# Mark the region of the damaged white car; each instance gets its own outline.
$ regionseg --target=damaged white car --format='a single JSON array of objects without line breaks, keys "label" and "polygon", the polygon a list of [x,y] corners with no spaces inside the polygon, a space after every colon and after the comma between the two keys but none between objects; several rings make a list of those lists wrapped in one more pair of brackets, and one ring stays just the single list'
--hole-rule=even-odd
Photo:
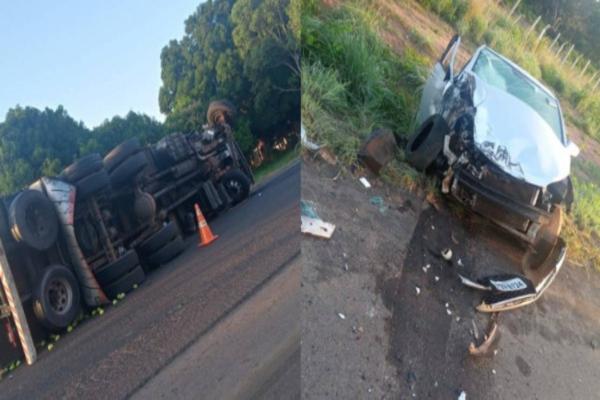
[{"label": "damaged white car", "polygon": [[573,200],[573,191],[570,176],[571,157],[577,156],[579,149],[574,143],[568,140],[559,101],[546,87],[517,65],[486,46],[480,47],[459,73],[455,73],[455,63],[461,37],[455,36],[435,66],[424,88],[417,120],[419,127],[409,139],[406,149],[407,160],[417,169],[442,174],[442,191],[451,195],[476,212],[487,217],[526,243],[529,249],[524,260],[524,272],[538,285],[543,283],[545,288],[553,279],[565,257],[566,247],[559,236],[564,212],[570,210]]}]

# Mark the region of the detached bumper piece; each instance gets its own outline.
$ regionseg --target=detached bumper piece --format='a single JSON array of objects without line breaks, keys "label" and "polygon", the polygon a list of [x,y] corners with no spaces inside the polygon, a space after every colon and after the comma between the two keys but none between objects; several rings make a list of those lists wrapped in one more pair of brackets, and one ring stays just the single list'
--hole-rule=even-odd
[{"label": "detached bumper piece", "polygon": [[454,174],[451,190],[452,195],[478,213],[483,215],[525,241],[530,242],[538,227],[549,220],[549,213],[534,206],[537,196],[538,188],[526,183],[502,178],[497,174],[486,169],[476,176],[465,169],[457,169]]},{"label": "detached bumper piece", "polygon": [[562,266],[566,257],[567,246],[563,240],[560,238],[551,255],[546,261],[549,265],[541,266],[541,270],[546,270],[549,272],[535,284],[525,277],[517,275],[509,275],[509,274],[493,276],[480,279],[476,282],[460,275],[459,276],[463,284],[474,289],[485,291],[484,297],[482,303],[476,307],[477,311],[491,313],[516,309],[532,303],[538,300],[547,288],[551,285]]}]

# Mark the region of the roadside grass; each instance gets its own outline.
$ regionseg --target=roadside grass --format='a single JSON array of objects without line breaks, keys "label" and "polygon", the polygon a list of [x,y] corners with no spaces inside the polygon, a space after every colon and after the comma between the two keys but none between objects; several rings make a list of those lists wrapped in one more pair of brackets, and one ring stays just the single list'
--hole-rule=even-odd
[{"label": "roadside grass", "polygon": [[[383,127],[391,129],[398,138],[405,138],[411,130],[419,96],[415,96],[424,83],[428,68],[428,60],[409,47],[403,54],[397,54],[380,38],[379,29],[382,21],[374,9],[362,6],[364,2],[356,1],[347,1],[337,7],[327,7],[307,0],[303,9],[302,54],[302,120],[309,138],[314,141],[331,149],[344,165],[355,163],[360,144],[374,128]],[[401,154],[397,161],[400,170],[410,169],[402,160]],[[413,173],[403,174],[403,182],[411,184]],[[412,40],[427,41],[416,37]]]},{"label": "roadside grass", "polygon": [[261,182],[273,173],[289,165],[298,158],[299,154],[298,146],[291,149],[283,152],[278,152],[274,153],[273,159],[268,162],[263,164],[254,170],[253,172],[256,184]]}]

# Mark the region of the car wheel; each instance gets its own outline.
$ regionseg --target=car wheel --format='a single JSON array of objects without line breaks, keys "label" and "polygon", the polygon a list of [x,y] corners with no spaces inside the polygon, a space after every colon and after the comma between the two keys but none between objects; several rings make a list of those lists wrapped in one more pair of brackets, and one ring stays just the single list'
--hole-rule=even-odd
[{"label": "car wheel", "polygon": [[118,186],[123,184],[131,180],[139,173],[148,165],[148,160],[146,154],[141,152],[130,157],[115,168],[110,174],[110,178],[112,186]]},{"label": "car wheel", "polygon": [[233,205],[237,204],[248,197],[250,189],[250,181],[246,175],[241,171],[237,169],[229,171],[222,176],[220,182],[224,187],[232,200]]},{"label": "car wheel", "polygon": [[103,288],[106,295],[109,299],[115,299],[119,294],[123,293],[127,293],[133,289],[135,285],[141,284],[145,279],[145,273],[141,266],[138,265],[132,269],[126,274],[116,281],[110,284]]},{"label": "car wheel", "polygon": [[552,210],[550,220],[545,224],[540,227],[533,243],[529,247],[523,260],[523,269],[527,276],[534,282],[547,274],[546,268],[553,268],[553,265],[547,265],[547,261],[558,241],[559,236],[564,218],[564,213],[562,207],[555,206]]},{"label": "car wheel", "polygon": [[209,125],[212,126],[218,125],[220,119],[224,119],[228,124],[231,124],[236,114],[236,109],[234,105],[230,102],[226,100],[219,100],[217,101],[212,101],[209,105],[207,112],[207,120]]},{"label": "car wheel", "polygon": [[101,169],[103,165],[102,157],[97,153],[93,153],[83,157],[79,159],[67,167],[62,171],[61,175],[67,182],[74,183],[87,176]]},{"label": "car wheel", "polygon": [[83,178],[79,180],[76,184],[77,190],[76,194],[79,199],[84,199],[110,186],[110,179],[105,169],[103,167],[102,169]]},{"label": "car wheel", "polygon": [[164,226],[144,241],[138,246],[138,250],[142,256],[150,255],[158,250],[174,239],[178,234],[178,228],[174,222],[170,222]]},{"label": "car wheel", "polygon": [[103,161],[104,165],[108,172],[112,172],[116,167],[127,159],[131,156],[139,152],[142,148],[138,138],[132,138],[123,142],[117,146],[112,150],[105,156]]},{"label": "car wheel", "polygon": [[15,240],[22,242],[35,249],[40,250],[45,250],[52,246],[56,239],[58,232],[58,219],[53,204],[40,192],[33,190],[24,190],[15,197],[10,206],[9,211],[9,220],[11,232]]},{"label": "car wheel", "polygon": [[425,120],[421,126],[413,133],[409,139],[405,151],[407,161],[418,170],[425,171],[436,159],[443,149],[444,137],[450,131],[444,118],[438,115],[434,115]]},{"label": "car wheel", "polygon": [[80,310],[80,297],[79,288],[75,277],[71,271],[66,267],[61,265],[52,265],[47,267],[43,270],[43,274],[35,290],[33,306],[34,313],[42,325],[52,331],[58,331],[67,328],[77,316]]},{"label": "car wheel", "polygon": [[139,260],[137,254],[134,250],[130,250],[121,257],[115,261],[99,268],[95,271],[95,275],[98,282],[103,287],[117,280],[126,274],[132,269],[139,264]]},{"label": "car wheel", "polygon": [[185,243],[181,237],[182,236],[177,235],[174,239],[158,250],[152,254],[148,256],[146,260],[148,265],[154,268],[166,263],[171,260],[184,251],[185,247]]}]

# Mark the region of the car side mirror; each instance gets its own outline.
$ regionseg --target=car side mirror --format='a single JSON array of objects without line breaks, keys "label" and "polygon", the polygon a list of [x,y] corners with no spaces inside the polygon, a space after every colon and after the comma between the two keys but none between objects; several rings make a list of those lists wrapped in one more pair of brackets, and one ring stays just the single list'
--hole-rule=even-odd
[{"label": "car side mirror", "polygon": [[567,151],[571,157],[576,157],[578,156],[580,152],[580,148],[574,142],[570,140],[569,139],[566,148]]}]

